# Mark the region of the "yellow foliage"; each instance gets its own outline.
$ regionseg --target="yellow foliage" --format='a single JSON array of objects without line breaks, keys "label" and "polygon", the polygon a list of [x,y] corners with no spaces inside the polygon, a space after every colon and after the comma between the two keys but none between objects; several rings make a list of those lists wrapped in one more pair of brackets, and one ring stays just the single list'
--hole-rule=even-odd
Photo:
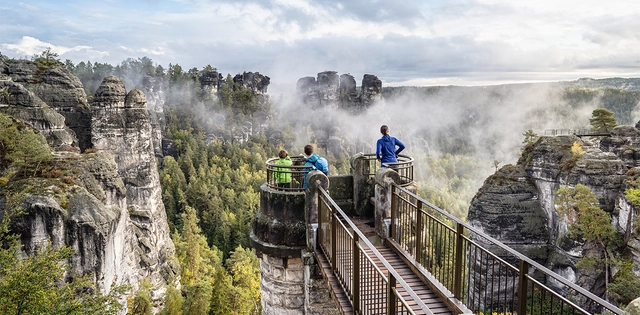
[{"label": "yellow foliage", "polygon": [[576,141],[576,142],[573,143],[571,150],[572,154],[574,159],[577,159],[583,156],[584,155],[584,151],[582,149],[582,143]]}]

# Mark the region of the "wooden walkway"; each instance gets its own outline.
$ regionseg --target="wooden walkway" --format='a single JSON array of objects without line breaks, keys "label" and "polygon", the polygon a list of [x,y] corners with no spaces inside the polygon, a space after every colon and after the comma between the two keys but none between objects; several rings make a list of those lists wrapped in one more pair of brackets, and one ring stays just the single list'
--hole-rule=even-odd
[{"label": "wooden walkway", "polygon": [[[387,261],[420,298],[433,314],[439,315],[444,314],[457,314],[451,310],[447,306],[431,289],[428,285],[424,283],[402,259],[398,256],[394,250],[383,245],[375,245],[377,249]],[[331,269],[330,263],[319,248],[316,252],[319,265],[332,290],[332,294],[341,311],[342,314],[353,314],[353,307],[350,299]],[[375,231],[366,221],[355,218],[350,218],[374,245]],[[426,314],[400,285],[396,287],[400,294],[408,303],[416,314]],[[373,252],[367,248],[366,252],[372,259],[380,270],[386,274],[388,270]],[[386,304],[382,295],[379,299],[382,304]],[[381,288],[381,292],[385,292],[386,288]]]}]

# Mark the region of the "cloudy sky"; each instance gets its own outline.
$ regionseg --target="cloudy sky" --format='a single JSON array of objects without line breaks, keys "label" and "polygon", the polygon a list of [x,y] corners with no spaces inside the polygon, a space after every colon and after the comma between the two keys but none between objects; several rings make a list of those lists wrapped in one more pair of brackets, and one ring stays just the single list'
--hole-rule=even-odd
[{"label": "cloudy sky", "polygon": [[184,68],[201,68],[209,64],[219,69],[223,74],[256,71],[271,77],[273,84],[295,83],[298,78],[329,70],[353,74],[358,82],[365,73],[377,75],[387,85],[473,85],[570,80],[581,78],[640,77],[640,1],[506,0],[356,0],[350,1],[328,0],[70,0],[0,0],[0,53],[15,58],[29,58],[49,46],[63,60],[119,63],[127,58],[148,57],[165,67],[176,62]]}]

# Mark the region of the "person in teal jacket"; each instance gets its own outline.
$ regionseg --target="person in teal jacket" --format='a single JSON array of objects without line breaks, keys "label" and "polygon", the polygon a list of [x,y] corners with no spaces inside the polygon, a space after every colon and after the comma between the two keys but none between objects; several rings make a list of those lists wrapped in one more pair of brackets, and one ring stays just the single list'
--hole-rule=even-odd
[{"label": "person in teal jacket", "polygon": [[317,154],[313,153],[314,149],[312,145],[309,144],[304,147],[304,162],[305,162],[304,166],[309,168],[304,168],[303,189],[307,187],[306,181],[307,175],[314,167],[318,170],[322,172],[326,175],[328,175],[328,162],[325,158],[321,157]]},{"label": "person in teal jacket", "polygon": [[[290,168],[286,167],[276,167],[273,176],[277,183],[278,187],[286,188],[290,188],[291,178],[291,172]],[[279,160],[274,164],[285,166],[292,166],[293,163],[286,150],[281,150],[279,153]]]}]

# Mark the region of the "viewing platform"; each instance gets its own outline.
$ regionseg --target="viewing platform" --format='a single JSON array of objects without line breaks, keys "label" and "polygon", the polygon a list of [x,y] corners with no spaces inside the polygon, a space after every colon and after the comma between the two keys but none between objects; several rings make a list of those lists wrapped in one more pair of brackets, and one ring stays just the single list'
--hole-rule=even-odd
[{"label": "viewing platform", "polygon": [[[292,166],[278,165],[276,163],[280,158],[271,158],[266,161],[267,177],[267,186],[272,189],[281,191],[298,192],[304,192],[303,182],[305,177],[304,174],[317,169],[313,166],[305,166],[304,157],[300,155],[298,156],[289,156],[292,161]],[[384,166],[394,169],[400,176],[401,186],[411,185],[414,181],[413,165],[414,159],[405,155],[398,155],[398,162],[390,163],[385,163]],[[353,158],[359,159],[365,172],[362,174],[369,179],[373,179],[380,166],[375,154],[366,154],[360,153]],[[284,184],[278,183],[278,179],[285,175],[290,175],[290,184]]]},{"label": "viewing platform", "polygon": [[[413,175],[414,159],[402,155],[397,164],[381,167],[374,154],[361,154],[351,157],[351,174],[327,175],[304,165],[302,157],[292,158],[294,165],[283,168],[275,165],[276,158],[267,161],[267,182],[262,186],[260,211],[256,215],[251,241],[261,260],[261,279],[263,315],[300,314],[518,314],[625,314],[620,309],[418,196]],[[275,178],[283,172],[290,172],[292,184],[288,187],[279,186]],[[306,178],[306,188],[302,188]]]},{"label": "viewing platform", "polygon": [[583,137],[594,136],[592,137],[601,136],[610,136],[611,134],[607,132],[597,132],[591,129],[547,129],[543,132],[545,136],[553,136],[570,135],[574,135],[578,137]]}]

